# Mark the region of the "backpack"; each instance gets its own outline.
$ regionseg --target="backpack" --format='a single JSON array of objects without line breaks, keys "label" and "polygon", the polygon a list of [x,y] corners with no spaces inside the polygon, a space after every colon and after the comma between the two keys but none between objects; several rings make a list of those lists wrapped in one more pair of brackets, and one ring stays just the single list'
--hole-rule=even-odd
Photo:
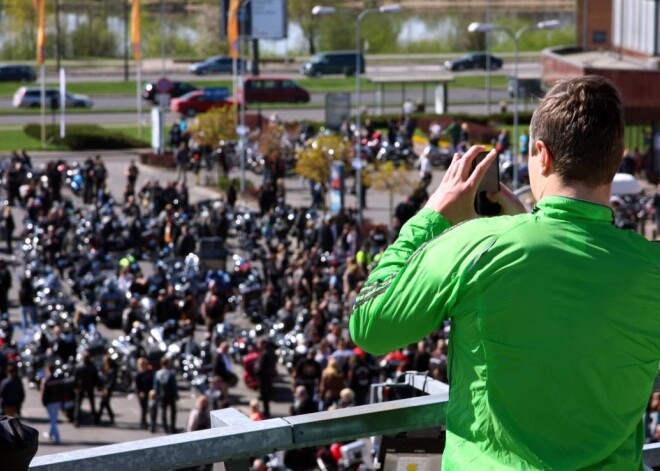
[{"label": "backpack", "polygon": [[156,395],[159,400],[162,400],[167,402],[175,400],[177,395],[176,386],[176,379],[173,373],[168,370],[165,371],[161,370],[156,373],[155,382]]},{"label": "backpack", "polygon": [[370,373],[369,369],[363,365],[358,365],[355,369],[353,375],[353,382],[356,387],[361,388],[368,388],[371,382]]},{"label": "backpack", "polygon": [[106,179],[107,175],[107,170],[103,164],[99,164],[94,166],[94,173],[98,181],[102,181]]}]

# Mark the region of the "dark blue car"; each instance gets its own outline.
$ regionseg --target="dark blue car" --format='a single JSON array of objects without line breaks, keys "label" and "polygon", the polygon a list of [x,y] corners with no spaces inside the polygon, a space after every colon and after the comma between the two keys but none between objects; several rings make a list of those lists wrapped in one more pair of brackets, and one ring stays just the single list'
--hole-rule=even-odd
[{"label": "dark blue car", "polygon": [[[445,67],[452,71],[459,71],[473,69],[479,69],[488,70],[488,59],[489,55],[485,54],[469,54],[452,61],[445,61]],[[498,70],[502,68],[503,63],[502,59],[491,55],[490,58],[490,70]]]},{"label": "dark blue car", "polygon": [[[190,72],[196,75],[221,74],[231,74],[233,71],[233,59],[228,56],[214,56],[202,62],[192,64],[189,68]],[[237,67],[239,72],[240,70],[246,71],[246,61],[239,57]]]}]

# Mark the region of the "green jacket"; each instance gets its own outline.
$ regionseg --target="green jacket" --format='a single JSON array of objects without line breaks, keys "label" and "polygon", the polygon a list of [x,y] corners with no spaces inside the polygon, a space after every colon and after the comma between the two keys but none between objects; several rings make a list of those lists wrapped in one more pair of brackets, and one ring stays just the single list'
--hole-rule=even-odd
[{"label": "green jacket", "polygon": [[614,228],[612,211],[608,207],[562,197],[546,197],[528,214],[474,220],[452,227],[442,215],[425,208],[404,225],[396,242],[389,247],[357,298],[349,327],[356,345],[377,355],[416,342],[451,318],[449,357],[450,398],[447,416],[447,441],[442,470],[524,469],[529,470],[642,470],[642,450],[645,434],[642,418],[660,362],[660,246],[633,232]]}]

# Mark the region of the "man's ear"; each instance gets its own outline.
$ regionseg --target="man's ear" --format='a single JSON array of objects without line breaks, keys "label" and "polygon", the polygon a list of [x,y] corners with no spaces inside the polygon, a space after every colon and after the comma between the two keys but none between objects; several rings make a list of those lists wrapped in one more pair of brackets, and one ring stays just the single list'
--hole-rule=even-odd
[{"label": "man's ear", "polygon": [[548,148],[543,141],[537,140],[535,143],[536,149],[540,159],[539,164],[540,162],[541,173],[544,177],[548,177],[552,173],[553,169],[554,157],[552,153]]}]

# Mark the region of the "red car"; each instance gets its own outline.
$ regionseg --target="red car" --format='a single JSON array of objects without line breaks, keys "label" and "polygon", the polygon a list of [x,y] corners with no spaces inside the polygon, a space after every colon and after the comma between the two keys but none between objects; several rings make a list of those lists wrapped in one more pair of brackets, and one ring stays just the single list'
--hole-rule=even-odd
[{"label": "red car", "polygon": [[310,96],[309,92],[295,82],[289,79],[270,77],[250,77],[245,79],[244,84],[246,103],[306,103],[310,101]]},{"label": "red car", "polygon": [[205,112],[214,107],[233,106],[233,101],[225,96],[210,93],[204,90],[195,90],[184,95],[178,98],[171,99],[171,111],[177,113],[188,116],[192,116],[196,114]]}]

